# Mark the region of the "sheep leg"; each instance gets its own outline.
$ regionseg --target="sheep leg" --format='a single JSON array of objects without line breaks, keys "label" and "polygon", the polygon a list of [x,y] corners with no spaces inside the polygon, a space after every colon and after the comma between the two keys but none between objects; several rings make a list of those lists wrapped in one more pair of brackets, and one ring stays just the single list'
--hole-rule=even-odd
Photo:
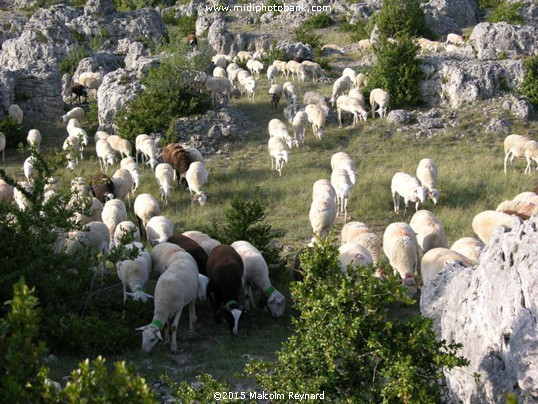
[{"label": "sheep leg", "polygon": [[337,112],[338,116],[339,128],[343,127],[342,126],[341,115],[341,109],[339,108],[338,107]]},{"label": "sheep leg", "polygon": [[397,194],[395,191],[392,196],[393,198],[394,211],[395,213],[399,213],[399,196],[400,195],[396,196]]},{"label": "sheep leg", "polygon": [[177,334],[177,329],[180,318],[183,308],[184,307],[180,307],[180,308],[176,313],[173,320],[172,327],[171,346],[171,350],[172,354],[176,354],[177,352],[177,342],[176,338]]},{"label": "sheep leg", "polygon": [[197,323],[198,321],[195,308],[195,298],[189,305],[189,330],[192,334],[193,330],[193,325]]},{"label": "sheep leg", "polygon": [[251,292],[250,288],[247,283],[243,278],[242,285],[243,283],[244,299],[245,309],[246,311],[250,311],[251,310],[250,305],[250,298]]}]

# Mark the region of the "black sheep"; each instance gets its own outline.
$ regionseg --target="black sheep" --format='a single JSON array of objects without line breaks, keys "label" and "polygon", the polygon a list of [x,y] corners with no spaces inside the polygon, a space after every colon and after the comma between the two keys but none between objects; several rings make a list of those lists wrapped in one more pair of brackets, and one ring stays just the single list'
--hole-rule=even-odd
[{"label": "black sheep", "polygon": [[77,96],[75,97],[78,101],[78,104],[81,104],[81,97],[84,97],[84,102],[87,102],[88,94],[88,89],[83,85],[77,82],[73,82],[71,86],[71,94]]},{"label": "black sheep", "polygon": [[105,203],[107,200],[114,199],[114,186],[113,182],[111,178],[104,174],[97,174],[91,178],[90,184],[92,193],[94,197],[98,199],[100,202]]}]

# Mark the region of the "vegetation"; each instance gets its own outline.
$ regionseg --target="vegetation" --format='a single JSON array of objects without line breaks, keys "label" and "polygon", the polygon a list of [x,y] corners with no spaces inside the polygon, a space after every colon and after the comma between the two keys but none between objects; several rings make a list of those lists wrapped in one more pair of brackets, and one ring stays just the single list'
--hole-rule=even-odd
[{"label": "vegetation", "polygon": [[528,57],[524,62],[524,77],[519,90],[522,94],[528,97],[533,104],[535,108],[538,108],[538,56]]},{"label": "vegetation", "polygon": [[58,62],[58,68],[62,73],[67,74],[73,75],[77,68],[80,61],[85,58],[89,56],[89,53],[83,45],[74,45],[70,50],[68,56],[64,59]]},{"label": "vegetation", "polygon": [[319,48],[322,46],[321,39],[321,35],[317,34],[307,27],[302,24],[293,30],[293,40],[297,42],[301,42],[304,44],[310,44],[314,48]]},{"label": "vegetation", "polygon": [[19,143],[24,142],[26,138],[23,132],[21,125],[17,123],[14,119],[7,115],[6,119],[0,120],[0,132],[4,133],[6,140],[6,148],[16,148]]},{"label": "vegetation", "polygon": [[509,2],[505,0],[479,0],[478,3],[480,10],[482,10],[485,15],[486,21],[493,22],[505,22],[516,25],[523,23],[523,18],[518,11],[525,4],[521,2]]},{"label": "vegetation", "polygon": [[136,10],[149,7],[153,7],[157,6],[160,2],[159,0],[113,0],[113,5],[117,11],[129,11]]},{"label": "vegetation", "polygon": [[195,15],[190,16],[186,15],[182,15],[176,18],[176,13],[174,9],[170,8],[163,15],[163,22],[167,24],[172,25],[176,28],[178,35],[183,37],[196,32],[196,24],[197,16]]},{"label": "vegetation", "polygon": [[383,0],[382,7],[375,18],[380,33],[388,37],[396,38],[403,35],[430,37],[432,35],[426,23],[424,13],[420,6],[421,0]]},{"label": "vegetation", "polygon": [[338,26],[341,31],[351,33],[350,39],[355,42],[359,41],[363,39],[369,39],[372,31],[375,24],[375,15],[367,20],[361,19],[354,24],[347,22],[343,22]]},{"label": "vegetation", "polygon": [[311,16],[307,19],[302,22],[302,25],[306,28],[312,30],[317,29],[326,28],[334,24],[334,22],[330,15],[324,12],[318,13]]},{"label": "vegetation", "polygon": [[388,92],[390,96],[390,105],[391,109],[397,108],[406,105],[417,105],[420,101],[420,83],[424,76],[423,72],[420,68],[420,59],[417,58],[418,47],[410,36],[402,34],[396,42],[390,42],[383,38],[378,44],[374,46],[374,52],[377,58],[377,63],[371,68],[367,91],[376,88],[381,88]]}]

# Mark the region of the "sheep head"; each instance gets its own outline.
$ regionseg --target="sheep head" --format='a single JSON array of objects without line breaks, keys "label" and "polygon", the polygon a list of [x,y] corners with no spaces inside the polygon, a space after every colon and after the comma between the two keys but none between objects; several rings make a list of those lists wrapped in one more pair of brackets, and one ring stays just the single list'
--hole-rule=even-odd
[{"label": "sheep head", "polygon": [[284,311],[285,305],[285,297],[278,291],[274,288],[270,287],[263,293],[258,304],[258,307],[266,307],[273,317],[277,318],[282,316]]},{"label": "sheep head", "polygon": [[240,317],[244,312],[243,306],[239,306],[237,302],[233,300],[230,300],[223,306],[218,310],[216,314],[217,320],[223,317],[228,324],[233,335],[237,336]]},{"label": "sheep head", "polygon": [[135,329],[138,331],[142,331],[143,340],[142,343],[142,351],[148,354],[151,350],[158,342],[163,340],[160,330],[163,324],[156,320],[154,320],[151,324]]},{"label": "sheep head", "polygon": [[207,291],[209,280],[207,276],[200,274],[198,276],[198,299],[201,301],[205,301],[207,296]]},{"label": "sheep head", "polygon": [[202,191],[200,192],[198,192],[193,195],[193,200],[194,202],[198,201],[201,206],[204,206],[206,202],[207,198],[206,194]]}]

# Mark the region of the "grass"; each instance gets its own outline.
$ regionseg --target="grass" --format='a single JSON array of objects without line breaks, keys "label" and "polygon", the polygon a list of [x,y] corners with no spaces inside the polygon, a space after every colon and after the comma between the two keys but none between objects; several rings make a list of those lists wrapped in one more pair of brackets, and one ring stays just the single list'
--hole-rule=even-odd
[{"label": "grass", "polygon": [[[381,236],[387,224],[398,221],[409,221],[414,211],[412,206],[405,215],[393,213],[389,182],[395,172],[402,171],[413,174],[420,159],[426,157],[434,158],[439,170],[438,186],[442,190],[440,205],[434,208],[430,201],[422,207],[433,211],[442,221],[450,244],[460,237],[472,236],[471,222],[474,215],[485,209],[493,209],[502,201],[532,188],[538,181],[536,171],[530,176],[523,175],[524,162],[516,161],[517,170],[503,175],[502,137],[483,132],[484,110],[488,105],[482,102],[454,111],[460,123],[435,137],[412,140],[412,132],[402,132],[378,118],[360,124],[355,128],[345,127],[340,129],[333,123],[329,123],[324,140],[315,140],[309,127],[305,146],[293,149],[289,163],[284,166],[282,177],[270,169],[270,160],[267,150],[267,122],[276,117],[285,120],[281,105],[278,111],[272,113],[267,94],[268,84],[263,76],[253,105],[243,98],[231,102],[257,125],[256,129],[231,146],[230,152],[209,157],[206,164],[210,180],[206,189],[209,197],[206,207],[191,204],[188,194],[183,190],[175,189],[168,205],[161,212],[174,222],[177,232],[202,228],[212,222],[221,220],[233,196],[249,197],[258,189],[267,208],[268,220],[272,228],[286,232],[278,242],[283,248],[285,258],[290,258],[312,238],[308,216],[312,184],[319,178],[330,178],[330,157],[336,151],[345,151],[356,161],[359,181],[352,191],[348,209],[350,220],[366,222]],[[192,334],[187,333],[187,314],[181,319],[178,332],[179,354],[169,355],[169,347],[162,344],[155,347],[152,355],[147,356],[138,351],[127,351],[108,358],[108,362],[121,359],[132,361],[138,371],[152,383],[166,373],[174,380],[193,380],[197,375],[208,371],[217,379],[244,385],[250,382],[234,378],[250,357],[270,359],[290,333],[292,309],[288,306],[283,319],[274,320],[267,313],[256,310],[242,321],[238,338],[232,338],[224,323],[215,326],[212,310],[207,302],[198,306],[199,323]],[[35,126],[42,131],[44,149],[60,148],[66,133],[60,123],[24,122],[25,131]],[[22,163],[26,156],[7,149],[5,166],[8,172],[23,180]],[[81,358],[62,357],[51,365],[54,379],[61,380]],[[75,175],[88,175],[99,172],[94,150],[90,148],[85,159],[75,171]],[[144,169],[139,193],[159,194],[152,173]],[[299,83],[300,93],[313,90],[329,95],[332,87],[326,84]],[[527,124],[515,123],[514,132],[535,137],[536,120]],[[289,296],[287,282],[280,280],[276,286]],[[73,174],[60,170],[63,181],[66,185]],[[339,218],[334,228],[337,235],[343,223]],[[151,319],[140,318],[140,325],[147,324]],[[141,340],[140,335],[133,330],[133,338]]]}]

